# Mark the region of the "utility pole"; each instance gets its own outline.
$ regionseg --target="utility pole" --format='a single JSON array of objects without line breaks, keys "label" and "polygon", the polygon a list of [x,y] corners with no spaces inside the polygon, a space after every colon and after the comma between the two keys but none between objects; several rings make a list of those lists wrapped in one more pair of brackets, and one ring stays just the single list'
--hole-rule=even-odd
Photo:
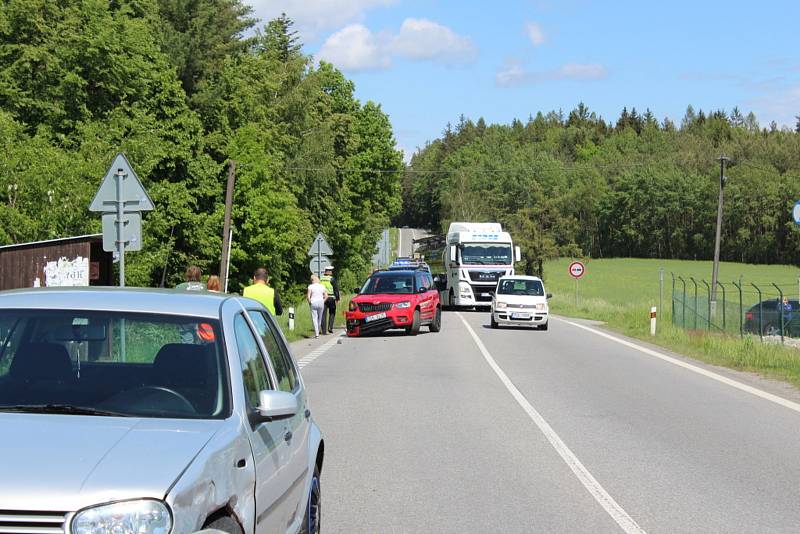
[{"label": "utility pole", "polygon": [[227,288],[228,284],[228,269],[230,249],[231,228],[231,216],[236,169],[236,162],[232,160],[229,163],[227,184],[225,205],[222,249],[222,253],[220,265],[220,272],[221,284],[223,288]]},{"label": "utility pole", "polygon": [[731,160],[723,154],[718,159],[720,163],[719,191],[715,243],[711,285],[710,304],[710,313],[713,318],[716,314],[717,292],[717,286],[719,263],[721,232],[723,209],[723,193],[726,180],[725,173],[725,166]]}]

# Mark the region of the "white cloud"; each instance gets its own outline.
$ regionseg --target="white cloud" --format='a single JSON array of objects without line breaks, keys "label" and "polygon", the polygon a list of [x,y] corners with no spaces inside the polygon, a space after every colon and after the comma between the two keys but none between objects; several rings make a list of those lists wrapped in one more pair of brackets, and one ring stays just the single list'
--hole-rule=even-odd
[{"label": "white cloud", "polygon": [[604,79],[607,75],[607,69],[602,64],[589,64],[567,63],[555,69],[540,71],[527,71],[520,62],[512,60],[506,63],[496,74],[495,80],[497,85],[504,87],[523,84],[565,80],[580,81],[591,81]]},{"label": "white cloud", "polygon": [[797,120],[796,116],[800,110],[800,85],[796,85],[774,90],[752,99],[746,102],[746,106],[751,107],[758,117],[762,127],[764,127],[774,120],[780,126],[786,126],[794,129]]},{"label": "white cloud", "polygon": [[402,24],[399,33],[392,41],[389,46],[392,53],[405,58],[417,60],[432,60],[450,63],[474,60],[477,51],[475,46],[469,38],[458,35],[450,28],[426,19],[406,18]]},{"label": "white cloud", "polygon": [[327,61],[344,70],[371,70],[389,67],[395,57],[418,61],[433,61],[446,64],[469,62],[475,58],[477,49],[470,39],[459,35],[449,28],[426,19],[416,19],[408,18],[402,24],[398,33],[384,32],[374,33],[361,24],[351,24],[333,34],[326,40],[317,56],[321,59]]},{"label": "white cloud", "polygon": [[525,32],[529,39],[530,39],[534,46],[538,46],[544,43],[547,39],[541,27],[538,23],[534,22],[530,22],[525,25]]},{"label": "white cloud", "polygon": [[365,12],[374,8],[394,4],[398,0],[244,0],[253,7],[256,15],[262,20],[262,24],[285,13],[294,21],[304,40],[312,40],[324,31],[343,26],[350,23],[363,21]]},{"label": "white cloud", "polygon": [[318,55],[320,59],[327,61],[344,70],[365,70],[387,68],[391,63],[391,59],[383,50],[378,38],[367,28],[360,24],[351,24],[330,36],[323,45]]}]

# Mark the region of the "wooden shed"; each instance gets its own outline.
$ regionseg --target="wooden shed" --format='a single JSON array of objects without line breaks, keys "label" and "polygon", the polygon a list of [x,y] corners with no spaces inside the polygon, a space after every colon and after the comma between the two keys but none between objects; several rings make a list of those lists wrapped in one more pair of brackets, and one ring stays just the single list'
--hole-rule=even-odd
[{"label": "wooden shed", "polygon": [[113,285],[113,253],[103,251],[101,233],[36,242],[0,246],[0,290],[33,287],[58,286],[82,286],[97,285],[104,286]]}]

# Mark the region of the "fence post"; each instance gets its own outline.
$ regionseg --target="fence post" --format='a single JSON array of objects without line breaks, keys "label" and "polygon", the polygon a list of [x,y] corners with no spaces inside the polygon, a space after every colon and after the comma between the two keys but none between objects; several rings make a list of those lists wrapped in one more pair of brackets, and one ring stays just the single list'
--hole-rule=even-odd
[{"label": "fence post", "polygon": [[739,305],[740,311],[739,315],[740,329],[740,337],[743,338],[743,295],[742,291],[741,282],[737,284],[736,281],[733,281],[733,285],[738,289],[739,293]]},{"label": "fence post", "polygon": [[683,287],[682,310],[682,328],[685,329],[686,327],[685,313],[686,305],[686,282],[683,277],[679,276],[678,278],[682,283]]},{"label": "fence post", "polygon": [[707,316],[707,331],[710,331],[711,325],[711,287],[704,279],[700,281],[706,286],[707,290],[708,297]]},{"label": "fence post", "polygon": [[762,293],[760,288],[753,283],[750,284],[757,290],[758,294],[758,313],[759,311],[758,327],[760,340],[763,341],[763,316]]},{"label": "fence post", "polygon": [[726,333],[726,291],[724,285],[717,280],[717,285],[721,288],[722,292],[722,330]]},{"label": "fence post", "polygon": [[780,320],[781,343],[784,344],[784,329],[785,327],[783,303],[783,293],[780,287],[773,283],[771,284],[778,290],[779,294],[778,308],[779,312]]},{"label": "fence post", "polygon": [[697,330],[697,326],[698,302],[698,285],[696,281],[692,276],[690,279],[694,285],[694,330]]},{"label": "fence post", "polygon": [[674,301],[675,287],[675,278],[674,273],[671,272],[672,285],[671,300],[671,306],[672,324],[675,325],[675,305]]}]

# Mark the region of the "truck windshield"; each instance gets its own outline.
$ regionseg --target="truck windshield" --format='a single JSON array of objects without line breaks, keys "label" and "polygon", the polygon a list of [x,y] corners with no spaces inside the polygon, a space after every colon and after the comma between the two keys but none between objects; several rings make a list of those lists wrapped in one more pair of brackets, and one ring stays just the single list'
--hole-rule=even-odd
[{"label": "truck windshield", "polygon": [[461,263],[464,265],[510,265],[512,262],[512,248],[510,244],[487,243],[466,243],[461,248]]},{"label": "truck windshield", "polygon": [[360,294],[409,294],[414,293],[414,274],[400,273],[374,275],[369,278],[360,292]]},{"label": "truck windshield", "polygon": [[228,410],[225,366],[218,321],[178,316],[89,311],[51,310],[0,310],[0,411],[169,418],[223,418]]}]

